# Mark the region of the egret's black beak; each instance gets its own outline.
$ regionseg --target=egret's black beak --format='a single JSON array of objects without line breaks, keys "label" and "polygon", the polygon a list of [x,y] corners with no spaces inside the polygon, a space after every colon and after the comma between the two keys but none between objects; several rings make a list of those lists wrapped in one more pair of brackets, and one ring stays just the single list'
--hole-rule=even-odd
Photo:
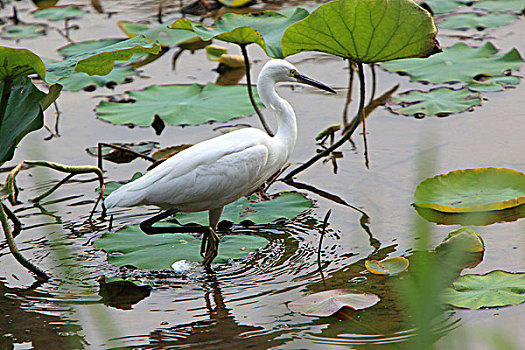
[{"label": "egret's black beak", "polygon": [[312,86],[316,87],[323,90],[336,94],[336,91],[322,83],[299,73],[295,73],[293,78],[296,78],[298,82]]}]

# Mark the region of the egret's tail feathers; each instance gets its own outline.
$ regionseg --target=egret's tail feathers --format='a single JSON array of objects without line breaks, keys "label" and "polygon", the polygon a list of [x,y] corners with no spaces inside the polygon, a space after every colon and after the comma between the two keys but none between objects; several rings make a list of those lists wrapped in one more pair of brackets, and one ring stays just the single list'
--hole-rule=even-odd
[{"label": "egret's tail feathers", "polygon": [[122,187],[111,193],[105,200],[104,203],[106,208],[121,207],[128,207],[135,206],[141,204],[142,199],[142,195],[127,190]]}]

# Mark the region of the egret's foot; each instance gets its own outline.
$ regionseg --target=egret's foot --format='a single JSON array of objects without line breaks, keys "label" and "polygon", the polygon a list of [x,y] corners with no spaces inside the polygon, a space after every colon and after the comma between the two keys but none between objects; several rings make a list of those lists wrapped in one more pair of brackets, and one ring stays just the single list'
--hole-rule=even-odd
[{"label": "egret's foot", "polygon": [[218,250],[220,239],[212,228],[210,226],[209,232],[204,234],[202,239],[201,250],[201,255],[205,255],[203,257],[202,265],[209,266],[218,254]]}]

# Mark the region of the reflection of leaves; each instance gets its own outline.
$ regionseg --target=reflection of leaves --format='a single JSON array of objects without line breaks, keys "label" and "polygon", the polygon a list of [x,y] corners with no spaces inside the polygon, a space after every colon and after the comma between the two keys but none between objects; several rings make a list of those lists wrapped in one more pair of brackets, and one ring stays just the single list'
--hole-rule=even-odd
[{"label": "reflection of leaves", "polygon": [[428,92],[413,90],[392,98],[392,101],[400,106],[400,108],[392,107],[392,111],[405,115],[414,115],[419,116],[424,115],[428,116],[435,115],[443,116],[453,113],[459,113],[472,108],[472,107],[481,105],[481,99],[479,94],[473,93],[466,89],[462,89],[456,90],[448,88],[438,88],[429,90]]},{"label": "reflection of leaves", "polygon": [[148,126],[152,124],[156,114],[167,124],[172,125],[189,124],[194,125],[212,121],[226,121],[236,117],[253,114],[253,109],[248,98],[246,88],[242,86],[218,86],[211,83],[205,86],[195,85],[154,85],[139,91],[129,91],[129,95],[137,101],[133,103],[124,103],[103,101],[97,106],[96,111],[100,119],[116,124],[133,124],[139,126]]},{"label": "reflection of leaves", "polygon": [[21,23],[14,25],[7,25],[2,28],[1,37],[11,39],[22,39],[34,37],[41,36],[45,35],[47,26],[43,24],[26,24]]},{"label": "reflection of leaves", "polygon": [[[312,207],[313,203],[303,195],[295,192],[284,192],[275,199],[256,202],[254,195],[249,199],[243,197],[225,207],[221,219],[229,221],[237,224],[245,221],[249,221],[258,224],[266,224],[282,218],[292,219],[308,209]],[[207,224],[208,216],[207,212],[195,212],[193,213],[180,213],[176,216],[177,220],[183,224],[190,223],[197,223],[203,225]]]},{"label": "reflection of leaves", "polygon": [[406,59],[392,62],[382,63],[380,67],[392,72],[403,72],[411,76],[413,81],[427,81],[433,83],[456,82],[454,81],[467,82],[471,81],[475,76],[482,74],[495,75],[499,75],[508,70],[517,70],[521,65],[523,60],[516,48],[511,50],[503,56],[495,56],[498,51],[489,41],[484,46],[476,48],[470,47],[463,43],[459,43],[449,48],[445,49],[442,53],[434,55],[425,60],[413,59]]},{"label": "reflection of leaves", "polygon": [[477,309],[484,307],[498,307],[510,305],[516,305],[525,302],[525,273],[511,273],[499,270],[496,270],[484,275],[464,275],[460,277],[453,283],[454,289],[448,287],[443,296],[444,302],[460,308]]},{"label": "reflection of leaves", "polygon": [[485,28],[492,28],[506,25],[517,19],[517,15],[496,13],[481,15],[473,13],[467,13],[465,14],[460,14],[448,16],[441,22],[439,24],[439,29],[472,29],[470,28],[481,30]]},{"label": "reflection of leaves", "polygon": [[281,38],[285,29],[294,23],[304,18],[308,15],[308,11],[298,8],[292,15],[286,16],[274,11],[267,11],[257,15],[253,14],[244,15],[228,14],[219,19],[210,27],[200,23],[191,22],[187,19],[178,19],[171,27],[175,29],[184,29],[192,31],[204,40],[209,40],[215,38],[219,40],[240,44],[246,44],[257,43],[270,57],[282,58]]},{"label": "reflection of leaves", "polygon": [[334,314],[344,307],[348,307],[357,310],[368,308],[376,304],[380,300],[377,295],[370,293],[366,293],[352,289],[336,289],[334,290],[328,290],[312,294],[306,296],[288,303],[287,306],[292,312],[299,312],[304,315],[326,317]]},{"label": "reflection of leaves", "polygon": [[149,296],[152,288],[146,284],[142,284],[140,281],[128,280],[116,277],[110,278],[102,276],[98,281],[100,286],[99,293],[104,304],[124,310],[131,309],[132,305]]},{"label": "reflection of leaves", "polygon": [[139,76],[138,72],[131,68],[115,66],[111,72],[104,76],[89,76],[88,74],[81,72],[75,72],[70,76],[61,80],[60,83],[63,87],[64,90],[77,91],[90,87],[96,86],[100,87],[104,86],[112,88],[116,84],[121,84],[130,83],[132,80],[131,76]]},{"label": "reflection of leaves", "polygon": [[119,21],[117,25],[125,34],[131,38],[141,34],[154,41],[159,41],[164,46],[175,46],[191,38],[195,37],[195,34],[185,30],[170,30],[166,24],[161,24],[155,27],[151,28],[149,26],[128,21]]},{"label": "reflection of leaves", "polygon": [[[181,260],[197,262],[201,261],[200,251],[201,241],[191,235],[178,233],[170,234],[146,235],[138,226],[125,226],[117,232],[108,232],[95,242],[95,247],[108,252],[108,261],[112,264],[118,266],[134,266],[140,269],[151,270],[157,270],[170,269],[174,262]],[[221,238],[218,254],[214,261],[221,264],[231,258],[241,258],[267,245],[267,240],[259,236],[245,235],[228,235]]]},{"label": "reflection of leaves", "polygon": [[519,85],[520,81],[520,77],[513,76],[509,76],[489,77],[482,76],[477,78],[471,82],[466,86],[469,90],[479,92],[488,92],[501,91],[513,86]]},{"label": "reflection of leaves", "polygon": [[430,14],[410,0],[390,0],[387,7],[383,1],[337,0],[322,5],[314,11],[305,19],[289,27],[282,37],[283,53],[287,56],[304,51],[319,51],[352,59],[353,61],[367,63],[391,60],[408,57],[427,57],[433,53],[436,45],[435,38],[437,32]]},{"label": "reflection of leaves", "polygon": [[427,179],[420,183],[416,189],[414,196],[416,206],[451,213],[460,213],[499,210],[518,206],[525,203],[525,174],[514,170],[502,168],[476,168],[474,169],[465,169],[453,171],[446,174]]},{"label": "reflection of leaves", "polygon": [[39,10],[34,12],[34,16],[38,18],[44,18],[48,19],[52,21],[56,21],[68,19],[73,18],[80,17],[84,15],[84,11],[79,7],[70,5],[68,6],[57,6]]},{"label": "reflection of leaves", "polygon": [[[101,151],[103,159],[113,162],[118,163],[128,163],[138,157],[138,155],[128,152],[121,150],[116,149],[111,147],[105,146],[101,147]],[[138,153],[145,155],[149,154],[158,144],[157,142],[141,142],[139,143],[112,143],[114,145],[126,148]],[[98,147],[90,147],[86,149],[87,153],[93,156],[98,157]]]}]

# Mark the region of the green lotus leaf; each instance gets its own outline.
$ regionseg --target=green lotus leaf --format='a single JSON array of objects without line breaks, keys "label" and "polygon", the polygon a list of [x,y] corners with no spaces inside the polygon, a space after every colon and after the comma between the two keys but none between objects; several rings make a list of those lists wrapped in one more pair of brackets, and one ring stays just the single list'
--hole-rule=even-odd
[{"label": "green lotus leaf", "polygon": [[[108,232],[95,242],[95,247],[108,252],[108,261],[115,266],[125,266],[130,265],[145,270],[157,270],[170,269],[174,262],[181,260],[186,260],[196,262],[201,262],[202,258],[200,254],[201,240],[189,234],[166,234],[148,235],[143,232],[138,225],[134,226],[127,225],[115,232]],[[222,237],[215,263],[222,263],[232,258],[234,259],[241,258],[268,244],[267,239],[258,236],[246,235],[228,235]],[[171,224],[163,223],[168,226]]]},{"label": "green lotus leaf", "polygon": [[[282,218],[292,219],[313,206],[312,200],[306,199],[303,194],[292,192],[284,192],[277,197],[271,200],[257,201],[255,196],[248,198],[242,197],[236,201],[226,206],[220,220],[226,220],[236,224],[246,221],[250,221],[256,224],[266,224]],[[208,221],[208,212],[195,212],[193,213],[179,213],[176,217],[181,224],[195,223],[206,225]]]},{"label": "green lotus leaf", "polygon": [[25,49],[12,48],[0,46],[0,80],[4,80],[8,78],[13,79],[26,76],[35,73],[42,77],[45,77],[46,71],[46,67],[41,58],[29,50]]},{"label": "green lotus leaf", "polygon": [[380,299],[376,294],[368,293],[353,289],[334,289],[311,294],[288,303],[287,306],[291,311],[300,313],[304,315],[312,316],[327,317],[332,315],[339,311],[341,308],[348,307],[357,310],[365,309],[374,305],[380,301]]},{"label": "green lotus leaf", "polygon": [[442,14],[451,12],[457,10],[460,6],[464,5],[465,1],[447,0],[424,0],[424,4],[425,2],[432,10],[434,14]]},{"label": "green lotus leaf", "polygon": [[54,63],[47,65],[47,73],[44,80],[49,83],[56,83],[60,78],[71,76],[75,71],[87,73],[89,75],[107,75],[112,71],[115,61],[125,61],[131,58],[134,53],[150,53],[157,54],[160,50],[160,45],[157,43],[152,43],[143,36],[136,36],[136,37],[107,46],[70,56],[63,61]]},{"label": "green lotus leaf", "polygon": [[11,39],[22,39],[41,36],[45,35],[46,31],[47,25],[43,24],[26,24],[20,23],[15,25],[8,25],[3,27],[0,36],[4,38]]},{"label": "green lotus leaf", "polygon": [[492,11],[497,11],[499,12],[504,11],[521,12],[525,10],[525,3],[521,0],[482,0],[480,1],[476,1],[472,4],[474,8],[484,9]]},{"label": "green lotus leaf", "polygon": [[195,84],[191,85],[153,85],[139,91],[129,91],[128,95],[133,98],[135,102],[123,103],[102,101],[96,108],[96,113],[100,119],[116,124],[133,124],[139,126],[151,126],[156,115],[169,125],[182,125],[186,124],[195,125],[211,121],[225,122],[235,117],[251,115],[253,110],[248,98],[248,94],[245,87],[240,85],[230,86],[219,86],[211,83],[205,86]]},{"label": "green lotus leaf", "polygon": [[298,7],[292,15],[286,16],[274,11],[266,11],[260,14],[248,14],[244,15],[228,14],[217,20],[211,27],[204,24],[192,22],[187,19],[180,19],[174,22],[171,28],[176,29],[180,29],[191,30],[203,40],[217,39],[238,44],[250,44],[254,43],[258,45],[270,56],[276,58],[283,58],[281,43],[281,39],[286,28],[309,15],[307,10]]},{"label": "green lotus leaf", "polygon": [[436,247],[436,251],[447,249],[457,249],[464,252],[473,253],[479,253],[485,251],[485,247],[484,242],[482,238],[477,232],[472,229],[468,227],[462,227],[458,229],[451,231],[445,238],[441,244]]},{"label": "green lotus leaf", "polygon": [[310,13],[317,9],[321,4],[314,4],[316,5],[308,6],[292,6],[277,10],[277,12],[278,12],[286,16],[290,16],[299,8],[303,9],[307,11]]},{"label": "green lotus leaf", "polygon": [[82,17],[85,13],[80,7],[76,6],[69,5],[67,6],[57,6],[38,10],[33,13],[36,18],[45,18],[52,21],[57,21],[74,18]]},{"label": "green lotus leaf", "polygon": [[58,49],[59,54],[65,57],[69,57],[82,54],[95,50],[101,49],[105,47],[113,45],[127,40],[126,38],[106,38],[108,39],[93,40],[81,42],[72,43],[62,47]]},{"label": "green lotus leaf", "polygon": [[414,194],[415,200],[414,204],[418,207],[429,208],[444,212],[457,213],[477,212],[499,210],[518,206],[525,203],[525,174],[514,170],[502,168],[476,168],[457,170],[443,175],[439,175],[425,180],[418,185]]},{"label": "green lotus leaf", "polygon": [[426,116],[430,116],[435,115],[442,116],[454,113],[459,113],[470,109],[481,104],[481,99],[478,93],[473,93],[466,89],[462,89],[456,90],[448,88],[436,88],[427,92],[415,90],[409,91],[392,98],[392,101],[401,107],[393,106],[391,109],[395,112],[405,115]]},{"label": "green lotus leaf", "polygon": [[511,50],[503,56],[496,56],[498,50],[489,42],[483,46],[476,48],[470,47],[463,43],[458,43],[451,47],[446,49],[441,53],[434,55],[425,60],[417,59],[408,59],[392,62],[382,63],[380,67],[392,72],[402,72],[410,75],[412,81],[427,81],[435,84],[449,82],[469,82],[475,77],[479,75],[499,75],[508,70],[518,70],[524,60],[516,49]]},{"label": "green lotus leaf", "polygon": [[483,77],[479,79],[475,80],[471,82],[466,86],[469,90],[479,92],[489,92],[502,91],[509,87],[513,87],[520,84],[520,77],[514,76],[500,76],[498,77]]},{"label": "green lotus leaf", "polygon": [[91,76],[82,72],[75,72],[70,76],[60,80],[60,84],[62,85],[64,90],[75,91],[79,91],[90,86],[96,86],[100,87],[107,86],[111,84],[123,84],[132,82],[132,77],[140,74],[133,69],[128,67],[121,67],[115,66],[111,72],[104,76]]},{"label": "green lotus leaf", "polygon": [[227,48],[221,46],[215,45],[208,45],[205,50],[206,50],[206,55],[208,60],[213,61],[219,61],[222,55],[227,54]]},{"label": "green lotus leaf", "polygon": [[305,19],[289,27],[285,32],[282,39],[283,52],[285,56],[305,51],[319,51],[350,59],[357,62],[369,63],[385,61],[408,57],[427,57],[435,52],[436,43],[435,38],[437,31],[432,18],[429,13],[410,0],[336,0],[322,5],[314,11]]},{"label": "green lotus leaf", "polygon": [[365,268],[370,272],[374,274],[381,275],[385,275],[398,274],[404,271],[408,268],[409,264],[409,260],[403,257],[394,257],[396,258],[385,259],[380,261],[374,260],[365,260]]},{"label": "green lotus leaf", "polygon": [[[11,84],[11,91],[8,100],[6,109],[0,127],[0,164],[12,158],[15,150],[16,146],[27,133],[39,129],[43,126],[43,111],[59,96],[61,88],[57,85],[50,86],[49,95],[41,91],[35,86],[29,78],[25,77],[20,77],[13,80]],[[0,81],[0,91],[2,91],[6,81]]]},{"label": "green lotus leaf", "polygon": [[155,27],[151,28],[149,26],[128,21],[119,21],[117,25],[128,37],[132,38],[141,34],[154,41],[159,41],[162,46],[175,46],[187,40],[195,37],[195,34],[186,30],[177,30],[169,29],[166,24],[161,24]]},{"label": "green lotus leaf", "polygon": [[456,29],[460,30],[469,29],[476,29],[480,30],[486,28],[490,28],[502,26],[509,24],[518,18],[518,16],[513,14],[492,13],[490,14],[480,15],[473,13],[468,13],[464,14],[458,14],[445,17],[443,21],[438,24],[439,29]]},{"label": "green lotus leaf", "polygon": [[252,0],[216,0],[220,3],[225,6],[232,8],[237,8],[247,6],[252,4],[256,1]]},{"label": "green lotus leaf", "polygon": [[108,196],[114,191],[119,188],[125,184],[133,181],[142,176],[143,176],[143,174],[139,172],[135,172],[131,178],[130,180],[120,182],[112,181],[105,183],[104,194],[103,193],[104,198]]},{"label": "green lotus leaf", "polygon": [[[137,158],[137,155],[127,152],[110,147],[103,146],[101,149],[102,158],[111,162],[118,163],[128,163]],[[158,143],[156,142],[147,142],[133,143],[112,143],[117,146],[124,147],[133,151],[144,155],[148,155],[151,151],[157,147]],[[98,147],[96,146],[94,147],[90,147],[86,149],[87,153],[93,156],[98,157]]]},{"label": "green lotus leaf", "polygon": [[446,289],[443,296],[444,302],[453,306],[461,308],[476,309],[483,307],[498,307],[512,305],[516,305],[525,302],[525,273],[511,273],[499,270],[496,270],[484,275],[476,275],[472,274],[460,276],[453,284],[454,289],[450,288]]}]

